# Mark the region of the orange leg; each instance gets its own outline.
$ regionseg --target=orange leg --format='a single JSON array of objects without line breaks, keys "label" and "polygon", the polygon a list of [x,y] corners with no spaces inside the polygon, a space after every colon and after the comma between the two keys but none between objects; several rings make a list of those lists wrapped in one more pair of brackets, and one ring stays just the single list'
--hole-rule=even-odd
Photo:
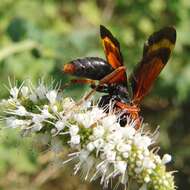
[{"label": "orange leg", "polygon": [[135,105],[130,105],[120,102],[116,102],[116,105],[122,109],[125,110],[125,109],[131,112],[138,112],[141,110]]},{"label": "orange leg", "polygon": [[84,84],[95,85],[96,81],[95,80],[87,79],[73,79],[71,80],[67,83],[62,86],[62,88],[64,88],[68,87],[73,84]]},{"label": "orange leg", "polygon": [[136,122],[136,127],[134,128],[139,129],[141,126],[141,119],[139,115],[139,113],[140,109],[135,105],[128,105],[124,103],[120,102],[116,102],[116,105],[122,110],[126,110],[130,115],[132,119],[136,120],[137,124]]}]

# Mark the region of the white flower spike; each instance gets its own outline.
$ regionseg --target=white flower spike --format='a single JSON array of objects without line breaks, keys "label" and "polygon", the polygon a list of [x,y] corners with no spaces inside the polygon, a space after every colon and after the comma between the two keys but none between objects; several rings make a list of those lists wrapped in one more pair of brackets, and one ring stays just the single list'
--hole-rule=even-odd
[{"label": "white flower spike", "polygon": [[[165,154],[162,158],[150,148],[155,141],[154,136],[143,127],[139,130],[134,129],[136,121],[127,116],[127,123],[125,127],[121,127],[118,121],[118,115],[111,108],[108,114],[102,109],[88,102],[78,105],[70,98],[61,96],[56,89],[47,88],[42,81],[35,89],[25,85],[19,88],[15,87],[11,87],[10,92],[11,98],[2,101],[0,105],[4,111],[3,117],[5,118],[7,127],[16,128],[30,132],[47,133],[61,139],[63,146],[68,147],[75,152],[68,155],[70,158],[62,163],[66,163],[75,160],[74,175],[81,171],[85,180],[93,181],[100,177],[100,182],[104,187],[108,187],[112,180],[116,178],[118,182],[126,187],[129,181],[133,181],[140,190],[147,190],[151,189],[158,190],[175,190],[174,178],[171,172],[166,171],[166,165],[172,158],[170,154]],[[54,150],[60,147],[53,143]]]}]

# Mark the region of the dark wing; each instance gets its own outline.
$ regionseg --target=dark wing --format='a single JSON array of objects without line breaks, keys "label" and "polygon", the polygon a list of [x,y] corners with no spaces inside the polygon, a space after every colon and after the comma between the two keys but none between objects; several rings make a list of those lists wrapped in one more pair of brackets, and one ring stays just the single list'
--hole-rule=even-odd
[{"label": "dark wing", "polygon": [[65,64],[63,69],[64,73],[67,73],[78,77],[82,77],[91,79],[95,80],[99,80],[103,78],[107,75],[111,73],[114,69],[104,60],[100,58],[96,57],[85,57],[87,58],[73,60],[69,63]]},{"label": "dark wing", "polygon": [[120,45],[118,41],[117,40],[108,29],[101,25],[100,26],[100,33],[104,49],[106,57],[108,62],[114,69],[118,68],[118,67],[123,65],[123,59],[122,55],[120,51]]},{"label": "dark wing", "polygon": [[132,100],[138,104],[149,91],[153,83],[163,68],[166,64],[175,45],[176,39],[176,30],[172,27],[165,27],[159,31],[152,34],[147,41],[144,46],[143,55],[143,57],[139,64],[130,78],[131,85],[133,94]]},{"label": "dark wing", "polygon": [[[108,29],[101,25],[100,26],[100,33],[104,50],[106,56],[107,62],[111,65],[113,69],[117,69],[119,67],[123,66],[123,58],[120,49],[120,45],[118,41],[117,40]],[[119,77],[123,80],[121,82],[125,81],[127,84],[127,80],[126,73],[124,72],[122,77]],[[117,83],[119,82],[118,80]]]},{"label": "dark wing", "polygon": [[109,74],[105,76],[105,77],[101,79],[99,83],[100,85],[103,84],[111,84],[116,83],[114,84],[121,83],[125,83],[126,81],[124,77],[126,72],[125,72],[126,70],[124,66],[120,66],[122,67],[119,67]]}]

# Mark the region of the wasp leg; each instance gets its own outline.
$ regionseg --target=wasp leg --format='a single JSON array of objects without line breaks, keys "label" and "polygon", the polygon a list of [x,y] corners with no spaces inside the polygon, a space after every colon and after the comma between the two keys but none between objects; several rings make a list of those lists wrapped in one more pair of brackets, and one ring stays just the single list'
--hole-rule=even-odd
[{"label": "wasp leg", "polygon": [[95,85],[96,81],[95,80],[87,79],[73,79],[71,80],[67,83],[62,86],[62,88],[66,88],[73,84],[86,84]]},{"label": "wasp leg", "polygon": [[109,74],[107,75],[99,81],[99,85],[106,84],[120,83],[125,82],[127,81],[125,73],[126,69],[124,66],[120,66],[122,67],[119,67]]},{"label": "wasp leg", "polygon": [[135,129],[139,129],[141,127],[142,119],[139,115],[140,110],[139,107],[138,107],[135,105],[130,105],[120,102],[116,102],[116,104],[120,109],[124,111],[124,112],[120,117],[120,122],[121,126],[125,126],[127,123],[127,118],[128,120],[127,116],[129,116],[136,122]]},{"label": "wasp leg", "polygon": [[91,84],[91,88],[96,90],[96,91],[104,93],[108,93],[109,88],[108,85],[99,85]]},{"label": "wasp leg", "polygon": [[115,104],[123,110],[128,110],[130,112],[139,112],[140,111],[139,107],[138,107],[135,105],[130,105],[120,102],[118,102]]},{"label": "wasp leg", "polygon": [[95,80],[87,79],[73,79],[69,82],[76,84],[86,84],[95,85],[96,81],[95,83]]}]

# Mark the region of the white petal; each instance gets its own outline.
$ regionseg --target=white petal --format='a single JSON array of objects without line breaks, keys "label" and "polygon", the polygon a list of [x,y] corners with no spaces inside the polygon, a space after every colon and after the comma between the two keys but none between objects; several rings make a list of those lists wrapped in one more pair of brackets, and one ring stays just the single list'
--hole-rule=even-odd
[{"label": "white petal", "polygon": [[16,99],[18,98],[19,89],[16,87],[14,87],[10,89],[10,93],[13,98]]},{"label": "white petal", "polygon": [[131,145],[127,144],[126,144],[122,142],[123,143],[119,143],[117,146],[117,150],[121,152],[127,152],[131,150]]},{"label": "white petal", "polygon": [[71,125],[69,128],[70,135],[73,136],[77,135],[77,134],[79,131],[79,127],[76,125]]},{"label": "white petal", "polygon": [[127,138],[131,138],[130,139],[134,137],[132,136],[134,136],[136,132],[135,128],[128,126],[130,127],[124,127],[121,129],[123,133],[123,136]]},{"label": "white petal", "polygon": [[108,152],[104,152],[106,153],[106,157],[108,161],[115,161],[116,159],[116,152],[114,151],[106,151]]},{"label": "white petal", "polygon": [[108,128],[112,126],[116,123],[117,119],[115,115],[110,115],[106,117],[101,120],[103,126]]},{"label": "white petal", "polygon": [[24,97],[26,97],[28,94],[29,90],[27,86],[23,86],[21,89],[21,92]]},{"label": "white petal", "polygon": [[149,180],[151,180],[149,176],[146,176],[144,179],[144,181],[147,183],[151,181]]},{"label": "white petal", "polygon": [[33,131],[40,131],[42,129],[43,125],[40,123],[35,123],[32,128]]},{"label": "white petal", "polygon": [[93,143],[91,142],[87,144],[87,150],[91,152],[92,151],[93,151],[95,147]]},{"label": "white petal", "polygon": [[36,93],[40,99],[44,99],[46,94],[47,89],[46,88],[43,84],[40,84],[36,89]]},{"label": "white petal", "polygon": [[80,136],[78,135],[74,135],[76,136],[71,136],[71,143],[75,145],[80,143]]},{"label": "white petal", "polygon": [[37,98],[36,93],[35,95],[34,93],[29,96],[29,97],[32,102],[37,102]]},{"label": "white petal", "polygon": [[116,169],[120,171],[119,172],[123,174],[123,172],[124,174],[127,168],[127,163],[123,161],[117,161],[114,166],[115,166]]},{"label": "white petal", "polygon": [[47,98],[51,104],[54,104],[56,100],[57,96],[57,91],[56,90],[53,90],[49,91],[46,95]]},{"label": "white petal", "polygon": [[96,137],[94,138],[99,138],[103,136],[105,131],[103,127],[104,126],[98,126],[93,129],[93,135]]},{"label": "white petal", "polygon": [[28,113],[25,108],[26,107],[21,106],[20,105],[16,111],[15,109],[15,114],[21,116],[26,116]]},{"label": "white petal", "polygon": [[163,164],[167,164],[167,163],[171,162],[172,158],[172,156],[168,154],[164,154],[163,159],[162,157],[162,162]]},{"label": "white petal", "polygon": [[56,122],[55,125],[56,129],[59,131],[63,129],[64,129],[65,125],[65,122],[61,120],[60,120]]}]

